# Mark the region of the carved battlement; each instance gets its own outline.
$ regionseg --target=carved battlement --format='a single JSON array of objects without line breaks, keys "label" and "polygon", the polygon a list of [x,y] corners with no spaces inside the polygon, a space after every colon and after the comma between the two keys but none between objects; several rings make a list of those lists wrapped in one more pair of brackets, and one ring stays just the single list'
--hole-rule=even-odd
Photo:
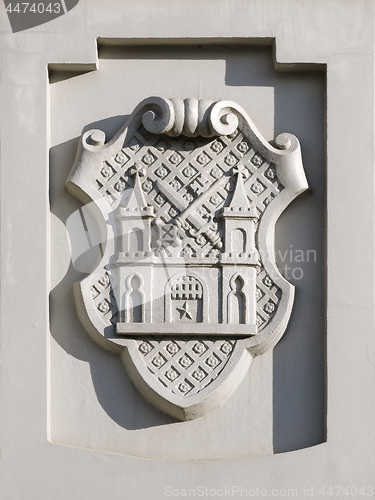
[{"label": "carved battlement", "polygon": [[259,215],[254,207],[235,207],[231,206],[229,207],[224,207],[221,212],[220,217],[231,218],[240,218],[244,217],[249,218],[249,217],[255,222],[259,219]]},{"label": "carved battlement", "polygon": [[220,260],[221,264],[235,265],[236,264],[255,266],[259,265],[259,252],[255,251],[251,253],[229,252],[225,252],[220,255]]},{"label": "carved battlement", "polygon": [[154,217],[155,213],[154,208],[150,206],[147,206],[143,207],[120,207],[119,212],[116,217],[116,218],[120,220],[124,218],[125,219],[129,218],[134,216],[139,218],[139,217],[143,218],[148,217]]}]

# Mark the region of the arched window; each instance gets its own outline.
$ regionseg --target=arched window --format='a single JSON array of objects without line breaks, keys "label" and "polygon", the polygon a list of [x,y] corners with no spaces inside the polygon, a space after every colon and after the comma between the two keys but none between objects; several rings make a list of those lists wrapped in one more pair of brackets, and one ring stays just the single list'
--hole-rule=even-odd
[{"label": "arched window", "polygon": [[245,306],[245,296],[243,292],[244,282],[241,276],[237,276],[233,283],[232,288],[230,295],[229,305],[230,311],[230,323],[235,324],[245,324],[245,313],[246,315]]},{"label": "arched window", "polygon": [[130,305],[129,312],[129,318],[130,322],[142,322],[143,310],[142,299],[142,295],[139,290],[141,285],[141,281],[138,275],[134,275],[130,283],[131,291],[129,299],[129,307]]},{"label": "arched window", "polygon": [[143,234],[142,230],[138,228],[134,228],[128,235],[128,242],[129,252],[133,252],[134,253],[138,251],[142,251],[143,249]]},{"label": "arched window", "polygon": [[232,238],[233,244],[233,252],[238,252],[242,253],[246,252],[246,232],[242,229],[236,228],[233,232]]}]

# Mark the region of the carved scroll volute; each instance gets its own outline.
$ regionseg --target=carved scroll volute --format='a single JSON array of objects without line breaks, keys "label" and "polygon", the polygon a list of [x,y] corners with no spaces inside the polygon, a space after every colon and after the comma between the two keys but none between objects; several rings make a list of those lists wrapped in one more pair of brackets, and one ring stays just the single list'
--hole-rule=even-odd
[{"label": "carved scroll volute", "polygon": [[221,113],[218,109],[212,116],[212,111],[216,103],[210,100],[200,100],[193,98],[188,98],[184,100],[172,98],[171,100],[154,97],[148,105],[152,104],[152,109],[150,109],[143,114],[142,121],[145,128],[151,133],[164,134],[174,137],[182,135],[189,137],[211,137],[221,135],[228,135],[234,132],[238,125],[238,119],[231,111],[229,114]]}]

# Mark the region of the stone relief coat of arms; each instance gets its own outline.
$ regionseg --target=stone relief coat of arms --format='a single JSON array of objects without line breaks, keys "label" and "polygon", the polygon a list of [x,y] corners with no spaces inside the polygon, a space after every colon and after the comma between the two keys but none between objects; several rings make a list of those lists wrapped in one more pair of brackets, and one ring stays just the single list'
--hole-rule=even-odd
[{"label": "stone relief coat of arms", "polygon": [[150,97],[141,102],[132,113],[121,130],[107,144],[102,130],[91,130],[83,134],[74,166],[67,182],[68,189],[83,201],[91,204],[103,226],[105,246],[100,264],[88,277],[74,286],[74,294],[81,321],[94,340],[109,351],[120,355],[131,379],[144,397],[160,410],[183,421],[200,417],[221,404],[236,388],[248,370],[254,357],[272,349],[284,333],[291,313],[295,288],[281,276],[275,264],[274,237],[275,223],[282,212],[293,199],[308,188],[302,164],[299,142],[292,134],[279,134],[273,147],[261,135],[245,111],[234,102]]}]

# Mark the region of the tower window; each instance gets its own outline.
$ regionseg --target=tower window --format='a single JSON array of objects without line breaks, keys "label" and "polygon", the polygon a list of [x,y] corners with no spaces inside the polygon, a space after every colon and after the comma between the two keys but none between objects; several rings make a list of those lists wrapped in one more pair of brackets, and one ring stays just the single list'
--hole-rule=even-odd
[{"label": "tower window", "polygon": [[242,229],[236,228],[233,232],[232,238],[233,244],[233,251],[236,252],[242,252],[242,253],[246,252],[246,232]]},{"label": "tower window", "polygon": [[143,233],[141,229],[137,228],[135,228],[128,234],[129,248],[129,252],[133,252],[142,251],[143,249]]},{"label": "tower window", "polygon": [[241,276],[237,276],[234,281],[232,291],[230,294],[230,300],[229,304],[230,310],[230,323],[235,324],[245,324],[245,296],[243,292],[244,282]]},{"label": "tower window", "polygon": [[139,290],[141,285],[141,281],[138,275],[134,275],[131,281],[130,285],[132,290],[130,296],[130,322],[142,322],[142,295]]}]

